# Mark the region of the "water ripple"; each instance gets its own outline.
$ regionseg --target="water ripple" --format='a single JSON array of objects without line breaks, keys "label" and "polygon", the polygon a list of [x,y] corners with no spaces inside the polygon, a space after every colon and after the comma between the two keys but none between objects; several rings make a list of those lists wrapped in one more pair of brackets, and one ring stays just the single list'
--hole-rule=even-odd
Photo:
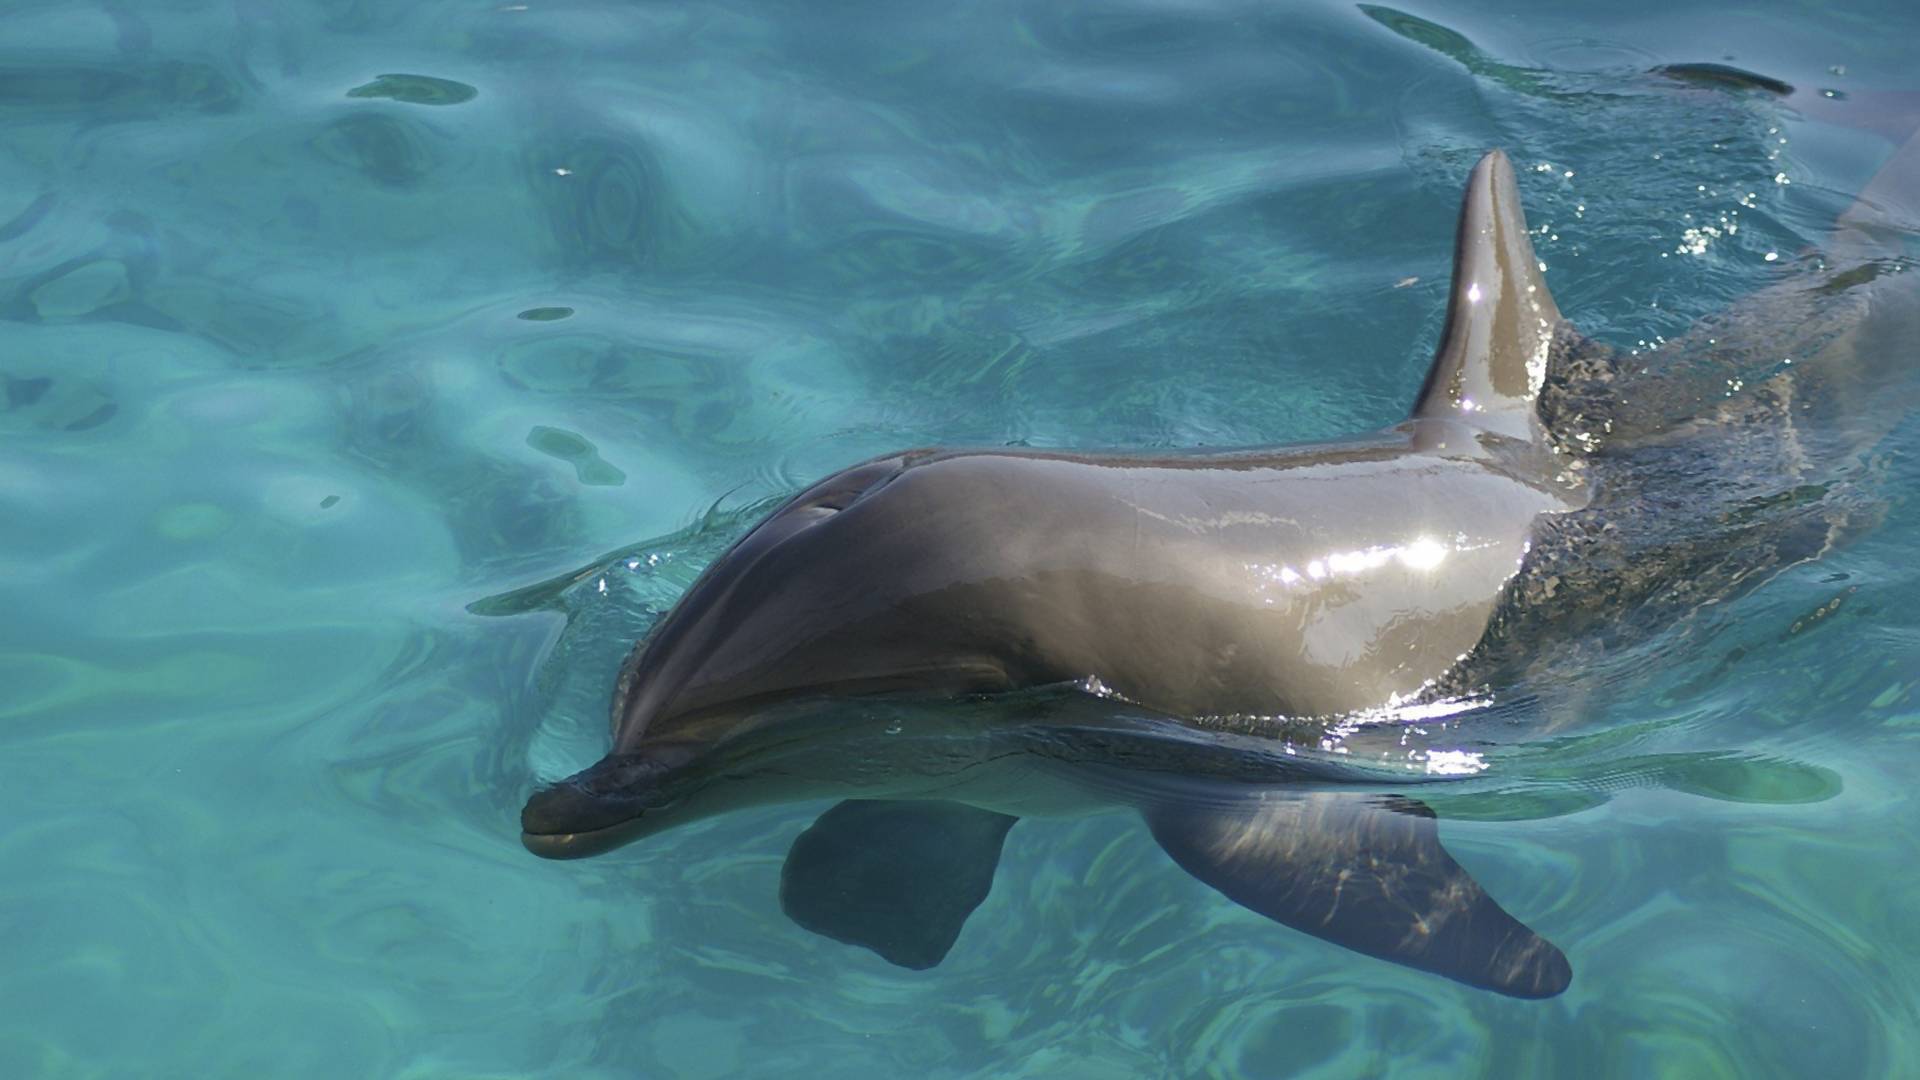
[{"label": "water ripple", "polygon": [[[433,1],[139,5],[73,0],[8,11],[0,41],[0,723],[2,1075],[799,1076],[1895,1075],[1915,1054],[1912,758],[1920,754],[1912,500],[1892,499],[1878,533],[1650,643],[1581,652],[1471,735],[1494,768],[1429,793],[1450,848],[1503,903],[1569,949],[1578,977],[1554,1003],[1513,1003],[1351,954],[1261,921],[1180,873],[1129,812],[1020,824],[990,895],[941,969],[917,974],[799,930],[778,909],[780,861],[820,805],[749,809],[586,863],[546,864],[520,849],[515,814],[528,791],[599,756],[618,663],[714,556],[784,495],[847,463],[912,444],[1213,447],[1337,435],[1402,417],[1440,327],[1460,181],[1486,146],[1508,146],[1558,301],[1585,331],[1640,357],[1797,266],[1885,153],[1878,136],[1788,113],[1764,93],[1650,75],[1666,64],[1730,63],[1864,109],[1878,88],[1911,88],[1912,5],[1880,0],[1819,13],[1646,3],[1606,13],[1535,4],[1521,21],[1432,8],[1178,0],[993,1],[972,8]],[[1909,421],[1858,480],[1899,496],[1919,483]]]}]

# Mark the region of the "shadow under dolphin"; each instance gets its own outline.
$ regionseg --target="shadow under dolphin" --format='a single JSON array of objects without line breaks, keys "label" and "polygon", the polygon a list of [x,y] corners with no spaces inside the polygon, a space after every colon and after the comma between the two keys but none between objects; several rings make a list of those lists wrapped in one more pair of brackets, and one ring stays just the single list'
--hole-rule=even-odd
[{"label": "shadow under dolphin", "polygon": [[[750,805],[841,797],[793,843],[781,876],[781,905],[799,925],[915,969],[938,964],[990,887],[1007,831],[1021,818],[1133,806],[1174,862],[1237,903],[1287,926],[1368,955],[1516,997],[1552,997],[1573,978],[1565,953],[1500,907],[1442,847],[1433,812],[1405,791],[1478,762],[1427,756],[1425,769],[1382,772],[1323,737],[1389,733],[1462,710],[1536,661],[1559,625],[1659,623],[1732,596],[1834,544],[1861,517],[1843,481],[1805,490],[1819,452],[1802,413],[1856,403],[1852,357],[1889,339],[1889,313],[1911,328],[1915,276],[1881,251],[1758,303],[1766,311],[1846,294],[1845,333],[1809,323],[1803,364],[1742,408],[1702,395],[1678,417],[1652,414],[1612,355],[1570,329],[1540,275],[1508,159],[1496,150],[1474,167],[1462,204],[1446,329],[1411,417],[1391,428],[1337,443],[1190,456],[913,449],[831,475],[773,511],[713,562],[630,655],[614,690],[612,749],[600,763],[530,796],[521,817],[525,847],[552,859],[593,855],[690,821]],[[1631,525],[1661,518],[1647,478],[1705,483],[1724,473],[1726,514],[1703,523]],[[1723,332],[1714,346],[1739,361],[1740,337]]]}]

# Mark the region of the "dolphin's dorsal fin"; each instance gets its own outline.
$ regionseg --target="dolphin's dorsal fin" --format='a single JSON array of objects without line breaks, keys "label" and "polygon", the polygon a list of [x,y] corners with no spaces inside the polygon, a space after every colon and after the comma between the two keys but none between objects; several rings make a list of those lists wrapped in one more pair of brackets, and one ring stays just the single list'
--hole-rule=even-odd
[{"label": "dolphin's dorsal fin", "polygon": [[1504,153],[1495,149],[1480,161],[1470,176],[1459,221],[1449,311],[1439,347],[1413,414],[1416,418],[1453,418],[1507,436],[1532,440],[1540,433],[1533,405],[1545,373],[1549,349],[1561,319],[1532,248],[1511,164]]}]

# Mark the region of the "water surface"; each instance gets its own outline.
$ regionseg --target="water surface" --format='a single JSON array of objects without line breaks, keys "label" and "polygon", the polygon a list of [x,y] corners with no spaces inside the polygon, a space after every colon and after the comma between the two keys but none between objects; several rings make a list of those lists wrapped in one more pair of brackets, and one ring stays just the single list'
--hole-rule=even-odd
[{"label": "water surface", "polygon": [[[1670,86],[1643,74],[1658,63],[1714,60],[1850,95],[1912,85],[1920,13],[1902,0],[1747,7],[1699,2],[1381,7],[1231,3],[756,4],[247,2],[72,3],[0,9],[0,773],[0,1075],[13,1076],[1548,1076],[1895,1076],[1920,1053],[1920,833],[1907,779],[1920,764],[1920,602],[1911,422],[1886,443],[1887,523],[1871,538],[1757,591],[1687,650],[1634,653],[1591,717],[1495,766],[1527,782],[1434,798],[1449,846],[1500,901],[1568,950],[1577,979],[1553,1002],[1515,1002],[1341,951],[1246,913],[1176,870],[1129,815],[1024,824],[1011,835],[995,889],[940,969],[911,973],[789,925],[775,898],[781,857],[820,806],[741,812],[585,864],[544,863],[519,848],[516,813],[529,788],[597,757],[617,658],[756,503],[870,454],[916,444],[1221,447],[1333,436],[1403,416],[1440,328],[1458,188],[1484,148],[1511,151],[1559,306],[1587,332],[1627,350],[1679,334],[1812,249],[1887,148],[1872,135],[1800,120],[1761,94]],[[588,566],[560,614],[482,615],[472,603]],[[707,530],[603,564],[602,556],[706,520]]]}]

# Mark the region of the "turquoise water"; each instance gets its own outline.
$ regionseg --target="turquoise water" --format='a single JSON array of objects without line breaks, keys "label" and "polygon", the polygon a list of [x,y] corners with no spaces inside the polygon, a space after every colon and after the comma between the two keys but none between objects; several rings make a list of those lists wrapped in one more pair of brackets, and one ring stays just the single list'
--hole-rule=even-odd
[{"label": "turquoise water", "polygon": [[[1920,601],[1911,421],[1887,439],[1887,522],[1872,536],[1741,599],[1712,635],[1631,655],[1579,726],[1513,752],[1525,799],[1495,779],[1433,799],[1449,846],[1500,901],[1568,950],[1576,982],[1552,1002],[1515,1002],[1344,952],[1245,913],[1176,870],[1129,814],[1026,823],[1011,834],[995,889],[941,968],[911,973],[788,924],[775,897],[782,855],[820,806],[743,811],[584,863],[544,863],[520,849],[516,814],[529,789],[599,756],[613,671],[627,646],[760,502],[867,455],[914,444],[1194,447],[1310,439],[1387,424],[1405,413],[1440,325],[1458,186],[1484,147],[1509,148],[1561,308],[1587,332],[1623,348],[1669,336],[1772,279],[1767,255],[1812,247],[1888,146],[1739,92],[1684,91],[1640,74],[1665,61],[1728,61],[1804,87],[1911,90],[1920,14],[1907,0],[1781,5],[1431,5],[1390,11],[1333,3],[634,4],[8,3],[0,15],[0,814],[0,1076],[1894,1076],[1920,1053],[1920,832],[1907,779],[1920,764]],[[502,617],[486,599],[582,571],[552,609]]]}]

